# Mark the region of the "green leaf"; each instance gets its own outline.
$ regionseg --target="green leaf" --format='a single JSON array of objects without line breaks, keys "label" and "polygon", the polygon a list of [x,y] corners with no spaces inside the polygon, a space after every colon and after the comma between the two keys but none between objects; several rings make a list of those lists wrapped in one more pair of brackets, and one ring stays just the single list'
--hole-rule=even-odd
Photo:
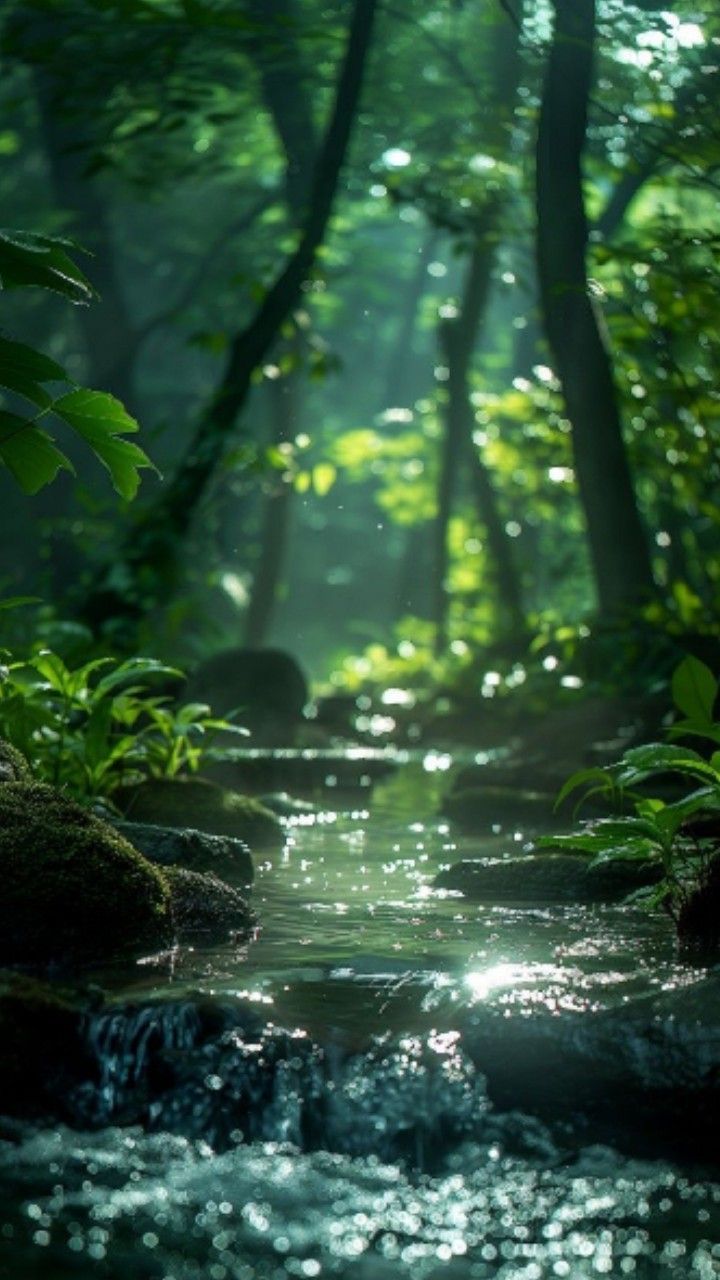
[{"label": "green leaf", "polygon": [[331,463],[320,463],[312,468],[312,484],[315,491],[320,497],[326,496],[334,484],[337,476],[336,468]]},{"label": "green leaf", "polygon": [[0,374],[4,374],[6,368],[16,370],[21,375],[39,382],[54,381],[67,381],[67,375],[63,367],[48,356],[25,344],[0,337]]},{"label": "green leaf", "polygon": [[130,680],[145,677],[182,678],[183,674],[179,669],[167,665],[160,660],[142,657],[127,659],[99,681],[96,687],[96,693],[106,693],[119,688]]},{"label": "green leaf", "polygon": [[717,771],[698,753],[690,749],[665,744],[653,743],[625,752],[617,779],[620,785],[634,784],[656,773],[676,772],[702,780],[718,781]]},{"label": "green leaf", "polygon": [[123,435],[138,431],[138,425],[116,398],[107,393],[77,388],[54,402],[53,411],[84,439],[110,474],[115,488],[128,501],[135,496],[139,483],[138,468],[150,468],[157,470],[141,448],[122,439]]},{"label": "green leaf", "polygon": [[29,420],[5,411],[0,411],[0,459],[7,467],[25,493],[32,495],[54,480],[59,470],[64,469],[74,474],[74,469],[69,459],[57,448],[49,435]]},{"label": "green leaf", "polygon": [[42,602],[40,597],[19,596],[14,597],[7,597],[4,599],[0,599],[0,610],[6,610],[11,609],[29,604],[34,604]]},{"label": "green leaf", "polygon": [[712,787],[702,787],[681,800],[667,805],[658,820],[669,834],[674,835],[688,819],[698,814],[720,812],[720,790]]},{"label": "green leaf", "polygon": [[594,829],[565,835],[544,836],[535,841],[537,847],[547,849],[564,850],[592,855],[594,861],[627,860],[643,859],[657,856],[657,844],[649,838],[637,835],[618,836],[610,833],[604,834]]},{"label": "green leaf", "polygon": [[586,784],[594,784],[591,792],[602,791],[612,791],[613,785],[611,777],[598,766],[577,771],[570,776],[561,787],[555,802],[554,808],[557,809],[571,793]]},{"label": "green leaf", "polygon": [[90,283],[68,254],[68,249],[76,250],[78,246],[68,240],[31,233],[2,230],[0,234],[0,288],[13,288],[27,286],[34,286],[60,293],[74,304],[88,304],[96,295]]},{"label": "green leaf", "polygon": [[24,344],[0,337],[0,385],[24,397],[42,408],[48,407],[52,398],[40,384],[47,381],[67,381],[65,370],[56,362],[33,348]]},{"label": "green leaf", "polygon": [[693,722],[712,723],[714,706],[718,691],[718,683],[711,671],[703,662],[691,655],[687,655],[675,670],[672,679],[672,693],[674,702],[680,711]]}]

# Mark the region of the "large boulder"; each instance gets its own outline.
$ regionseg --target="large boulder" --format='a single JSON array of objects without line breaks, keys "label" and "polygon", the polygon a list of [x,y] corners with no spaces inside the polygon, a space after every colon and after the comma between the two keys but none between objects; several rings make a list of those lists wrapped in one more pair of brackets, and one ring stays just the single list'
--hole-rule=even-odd
[{"label": "large boulder", "polygon": [[190,700],[208,703],[216,714],[237,713],[237,722],[250,728],[255,742],[280,743],[291,738],[302,717],[309,695],[307,680],[295,658],[282,650],[244,648],[238,647],[221,652],[205,660],[189,677],[184,695]]},{"label": "large boulder", "polygon": [[243,841],[251,848],[272,846],[281,847],[284,842],[283,828],[279,820],[256,800],[223,788],[205,779],[190,778],[146,779],[136,786],[122,789],[115,793],[114,799],[127,819],[133,822],[172,827],[189,828],[220,836],[229,836]]},{"label": "large boulder", "polygon": [[208,834],[197,830],[126,821],[110,818],[111,825],[151,862],[164,867],[180,867],[187,870],[216,872],[220,871],[236,884],[250,885],[254,878],[254,869],[250,851],[245,841],[234,837]]},{"label": "large boulder", "polygon": [[617,861],[592,867],[589,859],[581,855],[563,854],[539,854],[497,859],[464,860],[439,873],[433,883],[435,888],[457,891],[475,902],[558,903],[619,901],[638,889],[657,882],[661,873],[658,867],[646,863]]},{"label": "large boulder", "polygon": [[115,830],[55,789],[39,783],[7,782],[0,787],[0,963],[42,965],[53,963],[71,964],[159,948],[172,940],[168,890],[161,873],[149,863]]}]

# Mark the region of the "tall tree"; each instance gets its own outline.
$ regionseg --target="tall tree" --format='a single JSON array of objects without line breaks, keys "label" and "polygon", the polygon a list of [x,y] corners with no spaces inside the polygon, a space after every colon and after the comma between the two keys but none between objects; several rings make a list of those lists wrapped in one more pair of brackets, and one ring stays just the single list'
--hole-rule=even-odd
[{"label": "tall tree", "polygon": [[547,64],[538,132],[536,179],[538,276],[546,333],[562,386],[568,416],[572,425],[574,457],[578,488],[586,520],[590,551],[600,607],[607,613],[634,607],[654,592],[650,557],[627,458],[611,364],[590,294],[587,266],[588,222],[584,203],[582,159],[585,144],[596,32],[595,0],[554,0],[554,36]]},{"label": "tall tree", "polygon": [[[451,513],[461,471],[469,469],[478,514],[485,531],[489,563],[500,608],[501,630],[524,631],[524,620],[519,577],[502,518],[493,479],[472,439],[474,417],[470,396],[471,364],[490,295],[502,221],[508,202],[508,191],[502,183],[488,183],[480,211],[471,229],[472,238],[461,301],[455,316],[442,322],[440,333],[447,371],[443,437],[441,450],[432,575],[433,613],[436,626],[435,649],[443,653],[447,639],[448,592],[446,583],[449,557],[448,534]],[[522,25],[522,6],[513,21],[495,17],[486,51],[487,100],[481,144],[492,155],[506,155],[512,128],[519,74],[519,38]]]},{"label": "tall tree", "polygon": [[131,529],[118,557],[95,585],[86,604],[87,617],[94,620],[140,616],[148,606],[170,594],[175,583],[185,537],[208,484],[228,448],[240,413],[248,400],[254,372],[262,363],[300,296],[304,283],[313,271],[319,249],[325,237],[358,106],[372,34],[377,0],[355,0],[346,48],[338,78],[334,104],[318,156],[299,243],[265,295],[250,322],[230,343],[225,369],[215,393],[198,420],[188,448],[156,503],[146,510]]}]

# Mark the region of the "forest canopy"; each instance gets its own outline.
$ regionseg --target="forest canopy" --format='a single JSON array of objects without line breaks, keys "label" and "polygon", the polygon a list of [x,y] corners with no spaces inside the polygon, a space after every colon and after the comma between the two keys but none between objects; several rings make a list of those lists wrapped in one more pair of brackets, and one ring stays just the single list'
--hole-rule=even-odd
[{"label": "forest canopy", "polygon": [[268,0],[16,0],[0,18],[0,163],[3,172],[0,470],[0,586],[5,596],[33,591],[56,619],[75,619],[116,649],[188,662],[229,643],[282,645],[298,655],[314,677],[358,688],[366,678],[391,679],[398,664],[419,679],[465,681],[488,696],[524,680],[529,662],[565,678],[659,679],[687,649],[713,662],[720,577],[717,510],[720,334],[718,251],[720,20],[708,4],[569,0],[439,0],[438,4]]}]

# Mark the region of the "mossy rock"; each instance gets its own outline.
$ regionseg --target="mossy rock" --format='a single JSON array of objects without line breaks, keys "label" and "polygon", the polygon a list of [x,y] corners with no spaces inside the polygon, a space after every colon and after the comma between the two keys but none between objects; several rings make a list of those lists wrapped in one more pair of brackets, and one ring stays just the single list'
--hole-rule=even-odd
[{"label": "mossy rock", "polygon": [[180,943],[205,943],[226,941],[230,935],[243,934],[246,938],[256,920],[246,899],[239,891],[210,873],[200,873],[177,867],[169,867],[163,872],[171,895],[171,910],[176,936]]},{"label": "mossy rock", "polygon": [[39,783],[10,782],[0,786],[0,963],[37,965],[81,963],[160,947],[172,940],[168,890],[161,873],[149,864],[118,832],[55,789]]},{"label": "mossy rock", "polygon": [[220,873],[234,884],[250,885],[254,879],[254,868],[251,854],[246,842],[233,837],[213,835],[196,830],[127,821],[108,817],[108,822],[128,840],[136,850],[151,862],[162,867],[178,866],[188,870]]},{"label": "mossy rock", "polygon": [[473,901],[528,903],[534,904],[600,902],[619,901],[638,889],[657,882],[661,869],[648,863],[616,861],[592,867],[588,858],[580,855],[548,853],[507,858],[503,860],[484,859],[460,861],[437,875],[433,883],[435,888],[458,891]]},{"label": "mossy rock", "polygon": [[256,800],[221,787],[207,780],[193,778],[147,779],[133,788],[126,788],[116,793],[114,797],[128,821],[171,827],[190,828],[220,836],[228,836],[243,840],[250,847],[281,847],[284,842],[283,828],[277,817]]},{"label": "mossy rock", "polygon": [[15,781],[31,781],[32,774],[28,763],[22,753],[4,739],[0,739],[0,783]]},{"label": "mossy rock", "polygon": [[23,975],[2,971],[0,976],[0,1110],[4,1115],[30,1117],[53,1115],[64,1118],[74,1087],[94,1076],[95,1066],[84,1037],[84,1010],[71,994]]}]

